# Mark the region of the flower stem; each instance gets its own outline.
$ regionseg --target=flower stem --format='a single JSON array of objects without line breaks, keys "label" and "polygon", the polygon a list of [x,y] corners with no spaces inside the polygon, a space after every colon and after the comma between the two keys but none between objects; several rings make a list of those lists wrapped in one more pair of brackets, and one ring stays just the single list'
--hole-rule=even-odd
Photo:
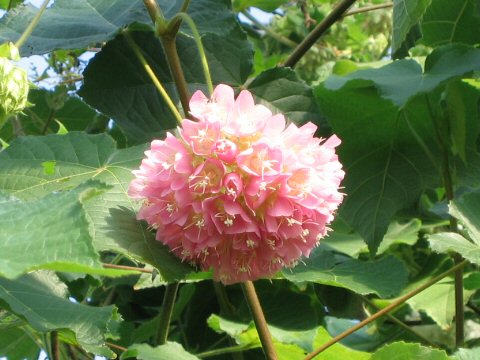
[{"label": "flower stem", "polygon": [[127,31],[125,31],[124,34],[126,40],[134,52],[136,56],[154,84],[157,89],[160,93],[166,103],[179,124],[181,123],[182,117],[178,110],[163,86],[156,76],[149,64],[147,62],[140,49],[136,44],[133,39]]},{"label": "flower stem", "polygon": [[272,38],[285,45],[294,49],[297,45],[298,44],[288,38],[277,33],[273,31],[268,27],[259,22],[255,17],[251,15],[248,11],[244,10],[242,13],[245,17],[249,19],[253,24],[263,31]]},{"label": "flower stem", "polygon": [[181,65],[176,46],[176,35],[168,33],[161,36],[162,42],[165,52],[170,68],[172,76],[176,86],[185,117],[189,117],[189,103],[190,95],[185,78]]},{"label": "flower stem", "polygon": [[175,15],[174,19],[178,17],[187,23],[191,30],[198,50],[201,61],[204,74],[210,97],[213,92],[213,86],[209,66],[207,61],[206,54],[202,42],[201,37],[195,24],[191,17],[187,13],[181,12]]},{"label": "flower stem", "polygon": [[427,288],[431,286],[447,276],[463,268],[469,262],[465,260],[454,266],[450,269],[435,277],[416,289],[404,295],[386,307],[362,321],[356,325],[336,336],[311,353],[306,356],[303,360],[310,360],[312,359],[325,350],[351,334],[393,310]]},{"label": "flower stem", "polygon": [[16,42],[15,45],[18,49],[22,46],[38,24],[42,15],[44,12],[50,0],[44,0],[39,10],[20,37]]},{"label": "flower stem", "polygon": [[159,319],[157,330],[155,338],[155,345],[162,345],[166,343],[168,336],[169,327],[172,314],[179,285],[177,281],[166,286],[165,293],[160,314]]},{"label": "flower stem", "polygon": [[241,285],[251,313],[253,317],[256,328],[259,335],[260,340],[265,355],[268,360],[277,360],[277,356],[264,314],[255,289],[254,285],[251,281],[247,281],[241,284]]},{"label": "flower stem", "polygon": [[357,0],[341,0],[332,10],[310,33],[296,48],[283,64],[283,66],[293,68],[296,64],[302,57],[314,44],[334,23],[341,19],[343,15],[353,4]]}]

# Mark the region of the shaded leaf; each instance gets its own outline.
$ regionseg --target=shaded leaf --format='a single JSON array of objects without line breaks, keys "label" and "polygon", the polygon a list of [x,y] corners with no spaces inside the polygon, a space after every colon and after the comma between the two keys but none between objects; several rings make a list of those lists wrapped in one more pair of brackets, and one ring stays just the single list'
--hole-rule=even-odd
[{"label": "shaded leaf", "polygon": [[432,1],[433,0],[394,0],[393,15],[392,51],[395,54],[402,46],[411,30],[421,19],[426,10]]},{"label": "shaded leaf", "polygon": [[114,306],[107,306],[99,308],[74,303],[64,298],[65,287],[52,272],[38,272],[26,275],[16,280],[8,280],[0,277],[0,298],[12,312],[28,321],[29,325],[36,330],[42,332],[48,332],[54,330],[65,331],[73,331],[76,340],[85,350],[108,356],[112,353],[103,347],[104,335],[107,331],[109,320],[117,316]]},{"label": "shaded leaf", "polygon": [[371,360],[447,360],[450,358],[445,351],[426,347],[419,344],[400,342],[396,342],[384,346],[372,355]]},{"label": "shaded leaf", "polygon": [[[119,35],[102,49],[89,64],[84,73],[84,83],[79,93],[87,103],[115,120],[133,144],[163,136],[166,129],[174,128],[177,124],[170,111],[149,77],[137,59],[123,36]],[[202,38],[214,83],[226,83],[237,87],[244,82],[250,73],[252,64],[252,49],[243,32],[237,26],[223,36],[215,33],[206,33]],[[132,36],[137,44],[143,51],[145,57],[162,84],[173,99],[177,101],[178,97],[161,44],[152,32],[133,32]],[[185,77],[191,91],[205,88],[205,78],[201,67],[197,48],[192,37],[180,33],[177,37],[177,48]]]},{"label": "shaded leaf", "polygon": [[476,348],[467,349],[463,348],[457,350],[452,358],[454,360],[475,360],[479,358],[480,358],[480,348],[476,347]]},{"label": "shaded leaf", "polygon": [[450,214],[460,220],[467,230],[473,241],[478,245],[480,245],[480,192],[476,191],[477,192],[472,192],[466,193],[461,196],[456,198],[451,202],[449,210]]},{"label": "shaded leaf", "polygon": [[298,264],[294,269],[285,269],[282,273],[288,280],[296,282],[310,281],[322,284],[347,288],[353,291],[364,295],[374,293],[382,297],[388,297],[397,294],[406,284],[408,273],[403,263],[395,257],[391,256],[384,257],[378,260],[368,261],[361,261],[353,259],[337,264],[333,254],[318,248],[312,252],[309,258],[304,260],[304,264]]},{"label": "shaded leaf", "polygon": [[458,0],[454,1],[446,0],[434,0],[425,13],[422,23],[422,30],[423,34],[422,43],[431,46],[436,46],[448,43],[461,43],[474,45],[480,43],[480,33],[478,30],[480,27],[480,17],[476,12],[479,6],[478,1],[474,0]]},{"label": "shaded leaf", "polygon": [[8,359],[38,359],[40,351],[39,347],[25,331],[18,327],[0,328],[0,357],[4,357]]},{"label": "shaded leaf", "polygon": [[[145,224],[136,220],[135,213],[139,205],[131,200],[127,194],[128,185],[133,176],[131,171],[139,166],[145,147],[141,146],[117,150],[114,142],[107,134],[89,135],[83,133],[71,132],[65,135],[49,135],[42,137],[24,137],[16,139],[8,148],[0,153],[0,190],[6,191],[21,199],[35,199],[53,191],[58,191],[72,188],[92,178],[108,185],[110,189],[84,206],[91,229],[94,247],[98,251],[109,250],[118,252],[142,262],[147,262],[159,269],[160,274],[165,280],[180,279],[192,269],[170,254],[168,249],[155,239],[152,233],[148,231]],[[46,161],[56,161],[55,172],[52,176],[45,174],[41,164]]]},{"label": "shaded leaf", "polygon": [[268,107],[275,113],[283,113],[287,119],[299,125],[305,124],[310,121],[314,123],[318,126],[324,126],[325,124],[317,106],[315,102],[311,88],[298,78],[294,71],[288,68],[275,68],[266,71],[257,76],[252,83],[248,86],[248,90],[253,94],[260,103]]}]

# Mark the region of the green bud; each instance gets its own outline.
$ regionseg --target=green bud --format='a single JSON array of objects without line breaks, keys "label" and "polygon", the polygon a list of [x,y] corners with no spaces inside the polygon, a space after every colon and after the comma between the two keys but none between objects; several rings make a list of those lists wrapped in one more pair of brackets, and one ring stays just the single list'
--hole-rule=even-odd
[{"label": "green bud", "polygon": [[0,57],[0,128],[4,125],[5,121],[11,116],[20,112],[26,107],[29,87],[27,73],[25,70],[14,65],[10,60]]}]

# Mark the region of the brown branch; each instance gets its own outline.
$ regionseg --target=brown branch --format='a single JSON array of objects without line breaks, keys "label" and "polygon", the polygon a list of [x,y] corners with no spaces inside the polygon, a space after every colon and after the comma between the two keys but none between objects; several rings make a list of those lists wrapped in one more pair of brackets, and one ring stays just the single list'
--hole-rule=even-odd
[{"label": "brown branch", "polygon": [[416,289],[404,295],[383,309],[372,315],[354,326],[331,339],[305,357],[304,360],[311,360],[319,354],[343,339],[358,330],[374,321],[393,310],[404,303],[408,300],[452,273],[461,269],[469,262],[465,260],[458,264],[457,264],[450,269],[435,277]]},{"label": "brown branch", "polygon": [[293,68],[296,64],[302,57],[315,43],[334,23],[341,19],[343,15],[353,4],[357,0],[341,0],[335,7],[309,34],[297,47],[281,66]]}]

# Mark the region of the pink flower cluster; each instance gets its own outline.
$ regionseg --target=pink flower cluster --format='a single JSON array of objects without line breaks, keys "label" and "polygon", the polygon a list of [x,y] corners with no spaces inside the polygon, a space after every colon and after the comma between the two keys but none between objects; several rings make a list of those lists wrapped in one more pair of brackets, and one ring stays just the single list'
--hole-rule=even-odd
[{"label": "pink flower cluster", "polygon": [[156,231],[156,238],[168,246],[180,259],[200,265],[205,270],[213,268],[215,278],[226,284],[270,276],[285,266],[293,266],[302,255],[307,256],[325,234],[343,197],[338,187],[345,174],[334,150],[341,142],[335,135],[321,144],[322,140],[314,137],[316,126],[310,122],[298,128],[294,123],[287,126],[283,114],[274,115],[264,106],[255,104],[250,92],[243,90],[235,100],[233,88],[218,84],[210,100],[200,90],[194,94],[190,102],[191,115],[198,121],[183,119],[179,138],[168,132],[165,140],[154,140],[129,187],[129,196],[144,200],[137,219],[144,219]]}]

